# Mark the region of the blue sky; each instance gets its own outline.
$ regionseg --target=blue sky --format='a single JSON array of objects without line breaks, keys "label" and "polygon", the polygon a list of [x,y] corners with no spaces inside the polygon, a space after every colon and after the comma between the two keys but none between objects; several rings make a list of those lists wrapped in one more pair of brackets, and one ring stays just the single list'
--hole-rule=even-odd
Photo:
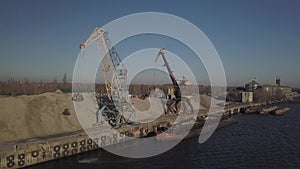
[{"label": "blue sky", "polygon": [[[280,76],[284,84],[300,87],[299,69],[300,63],[300,2],[296,0],[265,0],[261,1],[257,0],[249,1],[244,0],[212,1],[102,1],[79,1],[65,0],[59,1],[7,0],[1,1],[0,12],[0,56],[1,60],[0,69],[0,80],[6,80],[9,76],[18,79],[22,79],[26,76],[33,80],[51,80],[56,77],[60,81],[65,71],[71,76],[76,58],[79,52],[79,46],[89,35],[95,26],[101,26],[113,20],[126,15],[139,12],[163,12],[179,16],[189,21],[201,29],[213,43],[222,60],[229,85],[242,85],[253,77],[262,83],[273,83],[276,76]],[[181,44],[167,38],[159,39],[153,35],[146,38],[134,37],[117,45],[120,56],[124,57],[135,51],[146,47],[155,48],[166,47],[184,58],[192,54]],[[205,84],[207,80],[206,73],[199,73],[199,81]],[[204,69],[200,68],[200,72]]]}]

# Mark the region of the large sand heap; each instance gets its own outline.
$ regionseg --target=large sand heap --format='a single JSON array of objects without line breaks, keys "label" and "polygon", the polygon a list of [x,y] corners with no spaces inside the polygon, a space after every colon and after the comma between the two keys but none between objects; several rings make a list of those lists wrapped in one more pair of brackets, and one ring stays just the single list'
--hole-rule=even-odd
[{"label": "large sand heap", "polygon": [[[81,130],[82,128],[78,120],[77,116],[80,117],[82,123],[86,119],[88,123],[92,125],[96,122],[96,118],[95,114],[97,106],[93,103],[89,104],[83,104],[89,108],[84,110],[84,115],[76,114],[72,100],[72,94],[68,94],[59,91],[52,93],[46,93],[38,95],[7,96],[0,96],[0,143],[10,141],[55,134],[73,131]],[[162,114],[163,114],[163,106],[160,100],[155,98],[142,100],[133,97],[130,101],[132,105],[137,111],[137,120],[147,122],[154,120]],[[205,104],[203,108],[201,105],[200,110],[206,109],[204,107],[209,107],[210,97],[201,96],[201,102]],[[69,116],[63,115],[64,109],[69,109],[70,114]],[[89,101],[86,98],[83,102]],[[197,104],[196,102],[192,104]]]},{"label": "large sand heap", "polygon": [[[55,92],[57,93],[46,93],[38,95],[32,95],[28,96],[26,95],[13,97],[11,96],[0,96],[0,131],[1,133],[0,138],[0,142],[3,142],[40,136],[55,134],[64,132],[73,131],[81,129],[80,125],[77,119],[76,113],[74,111],[73,104],[71,98],[72,94],[66,94]],[[66,116],[61,113],[67,108],[71,112],[71,116]]]},{"label": "large sand heap", "polygon": [[207,109],[210,108],[211,104],[212,101],[213,105],[219,103],[223,102],[218,100],[217,100],[211,97],[212,96],[204,95],[200,95],[200,105]]},{"label": "large sand heap", "polygon": [[149,98],[144,99],[144,100],[136,98],[131,98],[130,100],[132,105],[136,110],[141,111],[145,111],[149,109],[151,105],[149,99]]}]

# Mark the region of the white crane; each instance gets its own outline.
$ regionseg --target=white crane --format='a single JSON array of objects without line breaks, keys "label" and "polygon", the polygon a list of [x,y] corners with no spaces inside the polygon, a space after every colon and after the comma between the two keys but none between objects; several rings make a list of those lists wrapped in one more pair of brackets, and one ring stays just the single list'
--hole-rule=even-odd
[{"label": "white crane", "polygon": [[135,118],[135,112],[128,102],[128,95],[127,74],[127,70],[123,64],[115,48],[112,44],[108,37],[108,32],[102,28],[96,27],[89,37],[84,43],[80,45],[81,50],[84,50],[90,43],[96,42],[97,49],[99,54],[101,67],[103,74],[105,82],[107,97],[102,96],[97,113],[97,122],[101,124],[101,116],[103,115],[105,119],[109,121],[112,126],[119,127],[124,123],[129,123],[128,119],[126,119],[122,116],[123,110],[131,111],[130,118],[133,114]]}]

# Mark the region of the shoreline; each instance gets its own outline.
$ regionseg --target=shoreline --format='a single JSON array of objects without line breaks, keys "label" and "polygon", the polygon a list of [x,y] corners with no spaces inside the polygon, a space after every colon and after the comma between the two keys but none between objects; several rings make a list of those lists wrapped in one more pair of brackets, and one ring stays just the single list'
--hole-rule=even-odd
[{"label": "shoreline", "polygon": [[[216,129],[216,131],[220,129],[224,128],[228,126],[233,125],[239,122],[238,121],[238,120],[232,117],[226,117],[226,119],[221,119]],[[184,139],[188,139],[192,138],[197,137],[199,136],[202,130],[202,127],[198,128],[196,128],[192,129],[189,133]]]},{"label": "shoreline", "polygon": [[[121,143],[128,140],[125,135],[122,137],[118,135],[113,137],[108,135],[96,133],[95,134],[100,136],[93,140],[86,135],[84,131],[77,131],[39,137],[8,142],[0,146],[0,168],[18,168],[37,164],[61,158],[95,150],[101,148],[103,143],[104,146]],[[278,103],[287,102],[285,101],[274,101],[271,103],[253,103],[241,105],[236,105],[236,107],[225,107],[223,113],[223,117],[218,125],[216,129],[220,129],[238,122],[234,117],[235,114],[240,114],[244,108],[262,106],[263,107]],[[138,132],[141,128],[145,129],[160,125],[166,127],[174,120],[174,116],[167,116],[159,121],[147,125],[135,126],[125,126],[120,130],[125,133],[129,131],[129,136],[138,136]],[[192,129],[184,139],[190,139],[199,136],[205,121],[203,120],[208,116],[201,116],[194,125]],[[238,109],[238,112],[234,111],[228,112],[234,109]],[[79,146],[73,147],[75,143]],[[101,144],[97,143],[101,142]]]},{"label": "shoreline", "polygon": [[[43,137],[38,137],[9,142],[1,145],[0,160],[0,168],[20,168],[58,159],[66,157],[99,149],[103,146],[109,146],[109,145],[122,143],[125,141],[131,141],[125,136],[117,136],[117,138],[107,136],[99,136],[99,140],[89,138],[84,131],[77,131],[73,132],[59,134]],[[188,139],[194,137],[199,136],[200,132],[202,128],[201,124],[193,127],[189,133],[184,139]],[[235,123],[237,120],[229,117],[221,120],[217,128],[218,129],[222,128]],[[132,133],[135,135],[129,134],[132,136],[136,136],[136,133]],[[76,147],[72,146],[76,143]],[[199,122],[202,123],[204,124],[204,121]]]}]

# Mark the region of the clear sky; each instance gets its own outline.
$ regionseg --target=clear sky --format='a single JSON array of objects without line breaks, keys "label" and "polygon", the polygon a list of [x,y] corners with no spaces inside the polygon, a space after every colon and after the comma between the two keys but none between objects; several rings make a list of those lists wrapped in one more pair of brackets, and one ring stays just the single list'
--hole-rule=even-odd
[{"label": "clear sky", "polygon": [[[95,26],[101,26],[113,20],[126,15],[139,12],[163,12],[179,16],[189,21],[198,27],[205,33],[215,46],[224,65],[227,80],[229,85],[242,85],[255,76],[260,83],[274,82],[276,76],[281,77],[282,83],[300,88],[300,0],[259,0],[195,1],[166,1],[123,1],[97,1],[53,0],[49,1],[31,0],[2,0],[0,7],[0,56],[1,60],[0,67],[0,80],[5,80],[11,77],[18,79],[22,79],[26,76],[33,80],[46,80],[50,81],[54,78],[61,80],[65,71],[71,77],[75,61],[79,51],[79,44],[85,41]],[[145,39],[137,37],[121,43],[118,47],[119,54],[123,57],[135,51],[146,47],[159,48],[166,45],[170,48],[179,44],[170,40],[160,41],[154,36],[148,38],[149,42],[142,43]],[[188,57],[189,52],[183,53],[184,49],[175,48],[173,52]],[[205,83],[206,79],[204,74],[200,82]]]}]

